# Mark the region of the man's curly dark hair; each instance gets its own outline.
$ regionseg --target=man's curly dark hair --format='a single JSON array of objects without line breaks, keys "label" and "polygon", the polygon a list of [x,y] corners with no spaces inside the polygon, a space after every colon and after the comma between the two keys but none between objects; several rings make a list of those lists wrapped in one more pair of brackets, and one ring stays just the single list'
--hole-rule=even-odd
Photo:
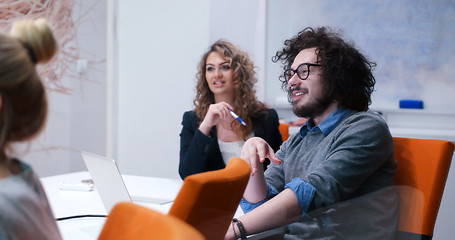
[{"label": "man's curly dark hair", "polygon": [[[371,71],[376,67],[376,63],[371,62],[356,49],[353,43],[346,42],[341,37],[339,32],[327,27],[322,27],[314,29],[309,27],[303,30],[293,37],[284,42],[284,48],[276,53],[272,60],[274,62],[280,61],[284,64],[283,69],[285,70],[289,68],[300,51],[310,48],[316,48],[317,59],[317,63],[322,65],[322,80],[326,94],[339,103],[343,107],[359,111],[366,111],[371,103],[371,95],[374,90],[374,86],[376,81]],[[290,97],[290,90],[284,77],[284,73],[280,77],[283,89],[287,91]]]}]

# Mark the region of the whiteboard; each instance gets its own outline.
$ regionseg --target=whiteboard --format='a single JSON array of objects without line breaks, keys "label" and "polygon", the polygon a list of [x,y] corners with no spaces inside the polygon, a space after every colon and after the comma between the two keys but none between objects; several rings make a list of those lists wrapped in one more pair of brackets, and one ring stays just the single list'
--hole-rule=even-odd
[{"label": "whiteboard", "polygon": [[359,49],[371,60],[377,63],[377,67],[373,72],[377,80],[376,89],[373,95],[373,107],[380,108],[398,108],[399,99],[418,99],[424,101],[424,108],[444,112],[454,112],[452,104],[455,100],[455,68],[451,67],[455,62],[455,27],[455,4],[451,1],[446,0],[428,1],[420,1],[404,0],[400,1],[384,0],[358,1],[353,0],[339,1],[333,0],[311,1],[304,1],[292,0],[285,3],[278,1],[268,1],[267,26],[267,87],[268,102],[274,102],[276,98],[284,96],[278,81],[278,76],[282,70],[280,64],[275,64],[270,60],[275,53],[283,47],[283,41],[293,36],[306,27],[330,26],[341,30],[345,39],[352,40]]}]

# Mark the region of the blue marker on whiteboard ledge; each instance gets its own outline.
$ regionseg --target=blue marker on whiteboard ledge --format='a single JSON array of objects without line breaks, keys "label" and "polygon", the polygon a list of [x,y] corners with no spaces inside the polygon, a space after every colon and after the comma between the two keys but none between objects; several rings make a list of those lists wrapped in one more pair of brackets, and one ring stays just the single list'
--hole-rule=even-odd
[{"label": "blue marker on whiteboard ledge", "polygon": [[243,125],[246,126],[245,122],[240,118],[239,117],[239,116],[234,113],[231,109],[227,108],[229,112],[231,115],[232,116]]},{"label": "blue marker on whiteboard ledge", "polygon": [[399,108],[412,109],[423,109],[423,101],[421,100],[414,100],[402,99],[404,100],[399,100]]}]

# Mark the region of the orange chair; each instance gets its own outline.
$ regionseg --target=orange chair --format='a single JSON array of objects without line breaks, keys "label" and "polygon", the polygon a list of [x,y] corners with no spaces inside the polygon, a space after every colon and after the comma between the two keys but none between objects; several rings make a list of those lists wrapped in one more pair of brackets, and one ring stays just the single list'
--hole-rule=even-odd
[{"label": "orange chair", "polygon": [[185,222],[175,217],[169,215],[165,215],[148,208],[137,205],[130,202],[122,202],[115,205],[108,216],[98,239],[101,240],[144,240],[149,239],[172,240],[185,240],[189,239],[200,240],[205,240],[204,236],[193,227]]},{"label": "orange chair", "polygon": [[454,144],[450,141],[426,139],[400,138],[394,137],[395,157],[398,163],[398,169],[395,178],[398,188],[400,203],[398,230],[396,239],[431,239],[433,235],[433,231],[445,185],[454,149]]},{"label": "orange chair", "polygon": [[287,140],[289,136],[289,125],[286,123],[280,122],[279,126],[279,130],[282,137],[283,142]]},{"label": "orange chair", "polygon": [[208,239],[213,240],[224,239],[225,234],[237,209],[249,179],[250,173],[250,166],[242,159],[234,157],[229,162],[225,168],[220,170],[210,171],[191,175],[185,178],[182,186],[168,214],[180,218],[197,229]]}]

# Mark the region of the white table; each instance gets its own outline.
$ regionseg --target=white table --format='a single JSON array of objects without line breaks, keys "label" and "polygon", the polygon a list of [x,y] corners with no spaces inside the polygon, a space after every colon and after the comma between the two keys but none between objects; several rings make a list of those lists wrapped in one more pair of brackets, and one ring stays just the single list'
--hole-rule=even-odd
[{"label": "white table", "polygon": [[[48,177],[40,178],[54,214],[56,218],[61,218],[80,215],[107,215],[95,186],[93,191],[86,191],[64,190],[59,189],[59,183],[64,182],[79,182],[82,180],[91,178],[90,174],[85,171]],[[126,175],[122,175],[130,195],[146,197],[171,199],[175,199],[182,185],[183,181],[178,179],[173,179],[149,177]],[[84,217],[58,221],[58,225],[64,240],[92,240],[97,239],[106,219],[102,217]],[[167,215],[172,203],[162,204],[163,205],[140,202],[135,202]],[[266,232],[249,236],[248,239],[259,239],[283,231],[279,229],[276,229]],[[242,211],[239,207],[234,217],[243,215]]]},{"label": "white table", "polygon": [[[92,191],[59,190],[59,183],[64,182],[79,182],[84,179],[91,179],[89,172],[76,172],[73,173],[41,178],[41,181],[44,187],[53,212],[56,218],[68,217],[79,215],[107,215],[96,188]],[[137,196],[174,199],[180,189],[182,184],[182,180],[172,179],[147,177],[127,175],[122,175],[130,195]],[[95,217],[89,218],[80,218],[58,221],[58,225],[64,239],[69,240],[75,239],[82,240],[86,239],[91,240],[96,239],[105,221],[105,218]],[[140,202],[136,203],[144,205],[165,214],[166,215],[173,203],[162,204],[164,205]]]}]

